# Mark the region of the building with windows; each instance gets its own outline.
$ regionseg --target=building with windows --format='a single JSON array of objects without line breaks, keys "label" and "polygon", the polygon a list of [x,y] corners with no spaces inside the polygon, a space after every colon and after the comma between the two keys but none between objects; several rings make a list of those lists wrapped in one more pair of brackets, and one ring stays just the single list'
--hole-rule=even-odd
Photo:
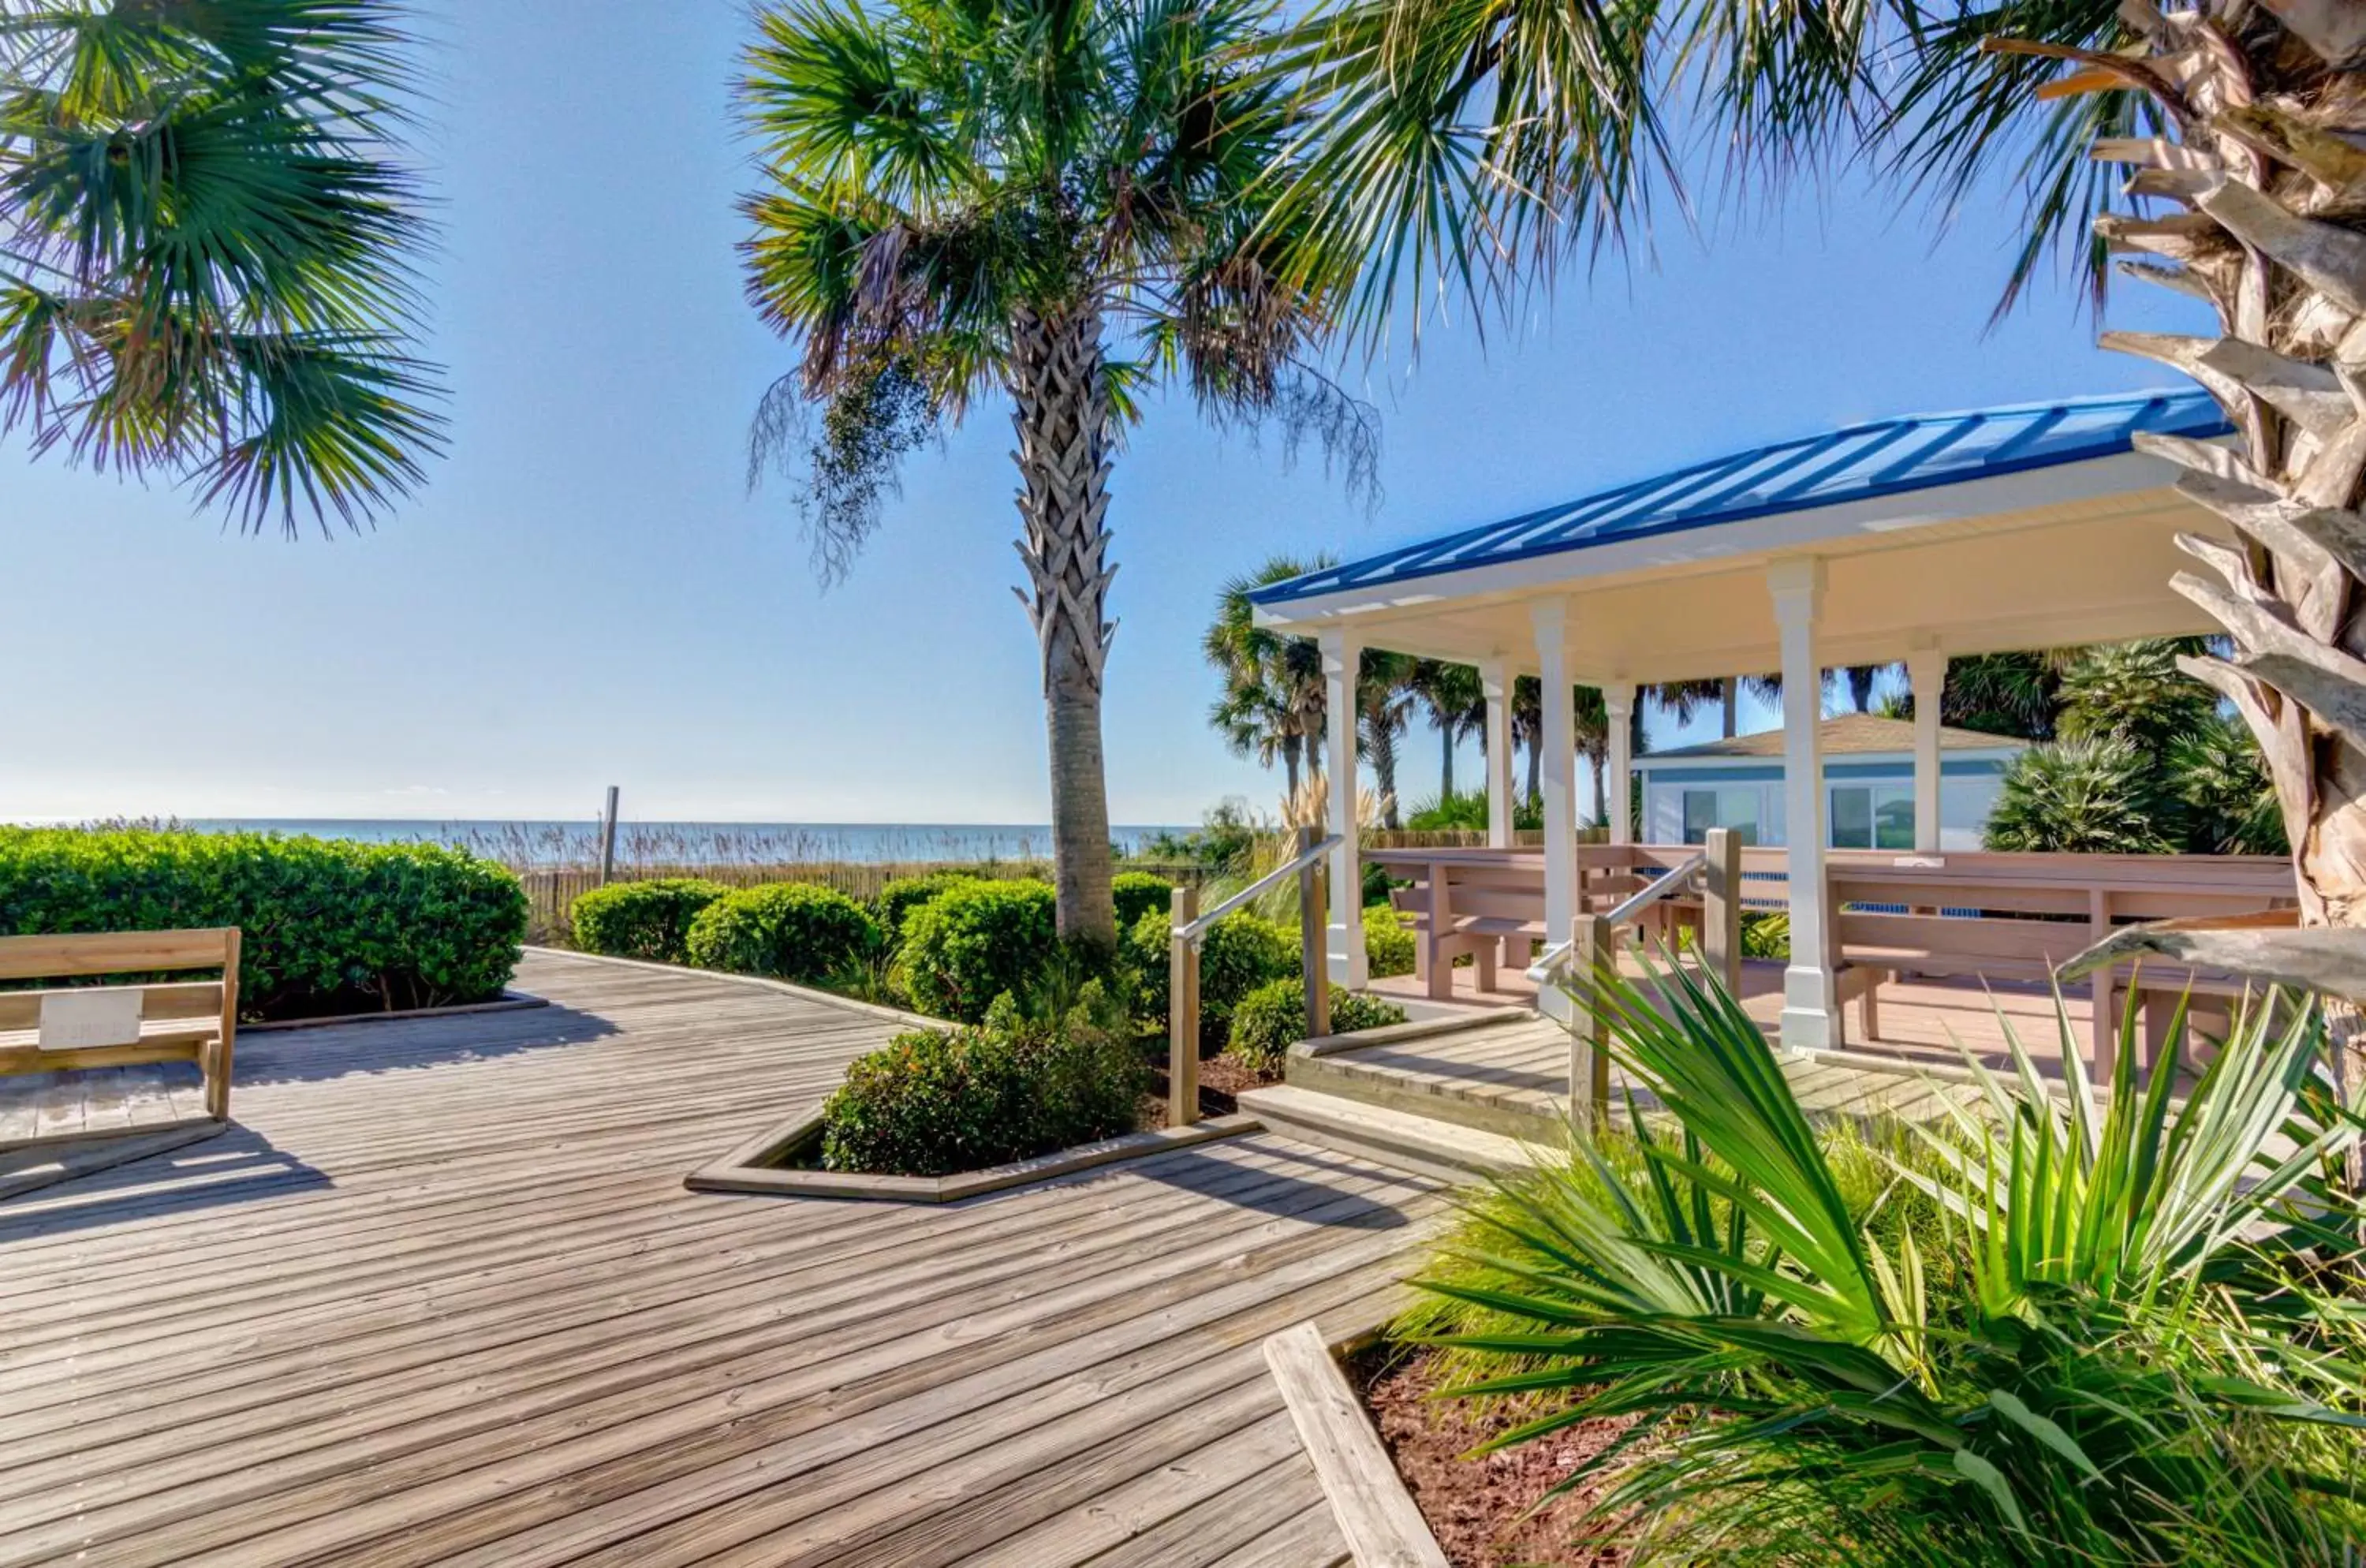
[{"label": "building with windows", "polygon": [[[1749,846],[1786,845],[1786,735],[1777,729],[1649,753],[1637,759],[1633,769],[1641,784],[1641,826],[1647,842],[1700,844],[1711,828],[1733,828]],[[1916,832],[1915,725],[1861,713],[1827,719],[1820,726],[1826,844],[1829,848],[1912,852],[1929,842]],[[1941,726],[1938,851],[1978,852],[2004,771],[2026,743],[2016,739]]]}]

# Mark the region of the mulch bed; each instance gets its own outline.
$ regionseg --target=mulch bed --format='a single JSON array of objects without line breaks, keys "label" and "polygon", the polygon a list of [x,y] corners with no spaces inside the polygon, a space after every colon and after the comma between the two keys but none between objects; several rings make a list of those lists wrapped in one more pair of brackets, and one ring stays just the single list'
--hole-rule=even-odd
[{"label": "mulch bed", "polygon": [[1632,1561],[1614,1526],[1580,1520],[1605,1482],[1573,1493],[1531,1518],[1523,1513],[1567,1474],[1614,1441],[1628,1423],[1607,1420],[1587,1422],[1544,1438],[1473,1460],[1469,1451],[1527,1418],[1460,1401],[1435,1401],[1428,1396],[1439,1382],[1434,1355],[1428,1351],[1401,1356],[1381,1348],[1354,1359],[1346,1370],[1360,1391],[1403,1479],[1454,1568],[1508,1568],[1535,1564],[1612,1568]]}]

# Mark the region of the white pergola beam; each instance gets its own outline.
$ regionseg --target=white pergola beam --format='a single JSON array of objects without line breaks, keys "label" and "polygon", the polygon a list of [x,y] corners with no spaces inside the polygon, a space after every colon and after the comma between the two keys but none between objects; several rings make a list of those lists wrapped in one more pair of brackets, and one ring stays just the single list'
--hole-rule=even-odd
[{"label": "white pergola beam", "polygon": [[1478,665],[1485,700],[1484,732],[1484,784],[1488,805],[1488,842],[1493,848],[1510,848],[1514,842],[1513,761],[1512,720],[1514,675],[1511,666],[1501,658],[1482,661]]},{"label": "white pergola beam", "polygon": [[1631,782],[1633,719],[1636,688],[1632,682],[1608,682],[1601,686],[1606,718],[1606,764],[1603,786],[1610,798],[1598,804],[1608,828],[1609,841],[1617,845],[1636,842]]},{"label": "white pergola beam", "polygon": [[[1576,829],[1574,813],[1575,732],[1572,682],[1566,649],[1568,608],[1560,599],[1540,599],[1530,607],[1541,684],[1541,785],[1545,867],[1546,928],[1550,944],[1569,939],[1576,908]],[[1549,993],[1539,1000],[1549,1013],[1562,998]]]},{"label": "white pergola beam", "polygon": [[1362,926],[1361,870],[1358,807],[1357,681],[1362,647],[1346,629],[1326,629],[1317,637],[1325,683],[1329,834],[1342,840],[1332,855],[1329,879],[1329,913],[1325,939],[1327,968],[1332,983],[1358,990],[1369,982],[1369,964]]},{"label": "white pergola beam", "polygon": [[1943,762],[1941,743],[1942,705],[1948,659],[1946,652],[1934,645],[1910,650],[1905,662],[1915,709],[1914,782],[1915,849],[1920,852],[1935,852],[1941,848]]},{"label": "white pergola beam", "polygon": [[1780,637],[1785,747],[1786,836],[1791,955],[1786,973],[1780,1027],[1782,1044],[1790,1049],[1825,1049],[1840,1042],[1826,898],[1826,812],[1820,742],[1823,667],[1816,641],[1826,573],[1821,559],[1793,558],[1770,562],[1765,571]]}]

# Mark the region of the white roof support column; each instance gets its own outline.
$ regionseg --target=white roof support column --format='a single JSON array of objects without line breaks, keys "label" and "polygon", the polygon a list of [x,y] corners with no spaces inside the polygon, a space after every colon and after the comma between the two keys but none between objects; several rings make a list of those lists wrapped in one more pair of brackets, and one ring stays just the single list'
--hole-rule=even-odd
[{"label": "white roof support column", "polygon": [[1361,649],[1359,641],[1344,630],[1324,630],[1317,638],[1325,682],[1329,834],[1343,840],[1331,858],[1329,875],[1329,917],[1326,927],[1327,970],[1332,982],[1351,989],[1362,988],[1369,977],[1362,920],[1362,882],[1358,808],[1357,682]]},{"label": "white roof support column", "polygon": [[[1566,645],[1567,606],[1560,599],[1537,601],[1531,608],[1540,679],[1541,732],[1541,795],[1548,945],[1557,944],[1571,938],[1577,902],[1575,796],[1576,745],[1573,687]],[[1555,989],[1539,997],[1539,1007],[1550,1016],[1565,1017],[1569,998]]]},{"label": "white roof support column", "polygon": [[1603,784],[1610,798],[1600,803],[1610,842],[1618,845],[1637,842],[1633,819],[1632,761],[1632,723],[1637,697],[1633,682],[1606,682],[1601,687],[1606,716],[1606,763]]},{"label": "white roof support column", "polygon": [[1512,784],[1513,763],[1512,715],[1514,672],[1504,660],[1484,660],[1478,666],[1485,699],[1483,740],[1485,760],[1484,786],[1488,803],[1488,843],[1491,848],[1509,848],[1514,843]]},{"label": "white roof support column", "polygon": [[1915,712],[1914,762],[1914,804],[1915,848],[1920,852],[1936,852],[1941,847],[1942,814],[1942,704],[1948,662],[1946,652],[1934,645],[1910,650],[1906,663]]},{"label": "white roof support column", "polygon": [[1766,570],[1779,634],[1785,740],[1785,805],[1791,955],[1785,977],[1785,999],[1780,1021],[1781,1044],[1793,1049],[1821,1049],[1840,1043],[1826,885],[1827,825],[1820,742],[1823,672],[1818,644],[1818,626],[1825,578],[1824,562],[1813,558],[1788,558],[1770,562]]}]

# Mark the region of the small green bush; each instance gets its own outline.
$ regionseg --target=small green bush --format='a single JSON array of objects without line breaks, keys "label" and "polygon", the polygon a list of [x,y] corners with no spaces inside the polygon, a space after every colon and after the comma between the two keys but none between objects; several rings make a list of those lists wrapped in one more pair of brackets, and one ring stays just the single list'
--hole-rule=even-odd
[{"label": "small green bush", "polygon": [[2007,767],[1985,831],[1986,849],[2007,852],[2169,853],[2177,850],[2177,803],[2164,795],[2151,757],[2128,740],[2106,738],[2056,742],[2029,748]]},{"label": "small green bush", "polygon": [[1391,905],[1384,902],[1369,906],[1363,913],[1369,975],[1375,978],[1412,974],[1415,967],[1415,936],[1406,928],[1403,916]]},{"label": "small green bush", "polygon": [[[1200,951],[1200,1007],[1204,1038],[1224,1039],[1235,1004],[1256,987],[1294,972],[1300,964],[1297,932],[1243,911],[1227,917],[1207,931]],[[1132,980],[1135,1005],[1141,1018],[1163,1021],[1168,1017],[1171,919],[1167,910],[1151,910],[1125,931],[1121,960]]]},{"label": "small green bush", "polygon": [[1058,953],[1054,889],[1038,881],[978,881],[960,884],[908,912],[903,932],[902,964],[914,1005],[926,1013],[967,1022],[981,1021],[997,997],[1027,995]]},{"label": "small green bush", "polygon": [[471,1003],[498,997],[514,971],[527,930],[528,902],[516,876],[502,866],[459,851],[429,844],[376,844],[252,833],[220,834],[148,829],[0,829],[0,934],[73,933],[237,927],[242,931],[241,1010],[252,1021]]},{"label": "small green bush", "polygon": [[981,879],[977,873],[963,870],[941,870],[917,876],[895,879],[884,884],[873,902],[873,912],[886,940],[892,943],[901,941],[905,919],[910,911],[954,887]]},{"label": "small green bush", "polygon": [[689,930],[699,914],[730,890],[718,884],[697,878],[662,878],[614,884],[588,891],[575,899],[569,913],[575,945],[587,953],[674,964],[685,962]]},{"label": "small green bush", "polygon": [[689,961],[698,967],[816,984],[879,949],[883,940],[877,925],[859,903],[831,889],[812,884],[779,883],[734,891],[711,903],[692,923],[685,946]]},{"label": "small green bush", "polygon": [[856,1062],[824,1108],[822,1164],[830,1170],[925,1177],[981,1168],[1133,1131],[1140,1098],[1148,1089],[1147,1068],[1138,1051],[1092,1018],[1098,1009],[1088,1001],[1058,1024],[1025,1021],[1005,998],[997,1002],[981,1023],[947,1032],[918,1031],[897,1036],[887,1047]]},{"label": "small green bush", "polygon": [[1174,884],[1164,878],[1145,872],[1123,872],[1115,876],[1112,888],[1118,923],[1121,931],[1129,931],[1147,912],[1153,909],[1170,910]]},{"label": "small green bush", "polygon": [[[1307,991],[1301,976],[1269,982],[1244,997],[1234,1010],[1225,1054],[1256,1071],[1268,1074],[1279,1070],[1288,1047],[1306,1038]],[[1335,986],[1330,987],[1331,1032],[1341,1034],[1406,1021],[1406,1010],[1393,1002],[1354,993]]]}]

